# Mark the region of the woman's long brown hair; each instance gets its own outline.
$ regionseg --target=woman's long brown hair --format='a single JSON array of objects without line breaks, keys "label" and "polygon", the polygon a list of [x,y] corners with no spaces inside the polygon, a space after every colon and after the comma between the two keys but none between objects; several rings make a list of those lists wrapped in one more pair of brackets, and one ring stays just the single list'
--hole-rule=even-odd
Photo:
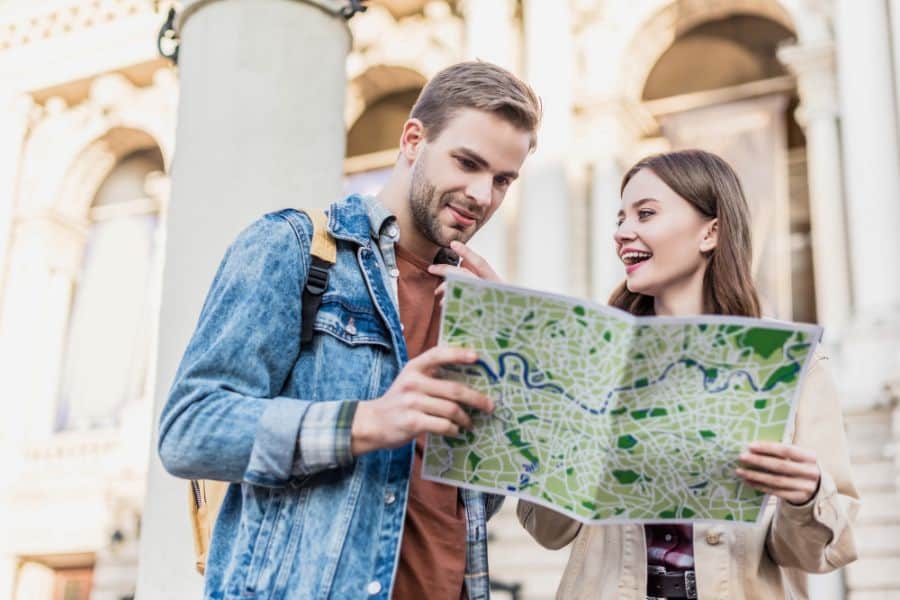
[{"label": "woman's long brown hair", "polygon": [[[639,161],[623,177],[620,194],[634,175],[644,169],[649,169],[677,194],[688,202],[707,218],[717,218],[718,235],[716,248],[710,253],[703,279],[703,313],[756,317],[760,316],[759,300],[751,275],[752,253],[749,210],[739,179],[730,165],[716,155],[700,150],[685,150],[653,155]],[[654,315],[653,296],[630,292],[623,281],[610,296],[609,304],[637,315]]]}]

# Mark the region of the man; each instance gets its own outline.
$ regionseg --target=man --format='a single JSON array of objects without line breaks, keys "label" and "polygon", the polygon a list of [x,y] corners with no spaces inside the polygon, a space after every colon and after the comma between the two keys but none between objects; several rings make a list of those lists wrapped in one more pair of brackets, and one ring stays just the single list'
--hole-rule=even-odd
[{"label": "man", "polygon": [[339,248],[315,321],[313,342],[301,346],[301,296],[310,261],[311,223],[294,210],[267,215],[245,230],[228,250],[215,278],[161,418],[159,452],[166,470],[178,477],[232,481],[216,522],[207,565],[207,598],[424,598],[477,600],[488,597],[486,521],[501,499],[420,479],[421,453],[426,433],[453,435],[472,425],[467,410],[492,411],[491,400],[471,389],[434,377],[440,365],[472,363],[478,358],[468,350],[435,347],[439,317],[435,293],[448,266],[459,255],[478,276],[491,276],[490,268],[463,245],[494,214],[534,144],[540,113],[539,102],[530,88],[507,71],[487,63],[467,62],[442,70],[423,90],[401,132],[399,156],[384,190],[375,198],[352,196],[330,206],[328,227]]}]

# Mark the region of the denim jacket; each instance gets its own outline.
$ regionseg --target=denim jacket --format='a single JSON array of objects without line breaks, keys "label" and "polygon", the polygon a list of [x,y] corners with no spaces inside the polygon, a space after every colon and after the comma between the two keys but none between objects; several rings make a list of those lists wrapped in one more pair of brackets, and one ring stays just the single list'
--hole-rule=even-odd
[{"label": "denim jacket", "polygon": [[[215,525],[207,567],[205,597],[218,599],[389,598],[397,566],[413,458],[413,443],[353,457],[350,452],[350,426],[357,401],[381,397],[408,359],[386,256],[392,261],[394,234],[387,243],[384,230],[397,231],[389,212],[375,199],[353,195],[329,207],[328,227],[339,248],[314,325],[315,334],[310,347],[300,348],[302,287],[307,275],[312,228],[309,219],[292,209],[266,215],[244,230],[228,250],[216,274],[160,418],[159,454],[166,469],[176,477],[232,481]],[[461,489],[467,517],[467,558],[465,584],[469,600],[488,599],[486,519],[499,508],[502,498]]]}]

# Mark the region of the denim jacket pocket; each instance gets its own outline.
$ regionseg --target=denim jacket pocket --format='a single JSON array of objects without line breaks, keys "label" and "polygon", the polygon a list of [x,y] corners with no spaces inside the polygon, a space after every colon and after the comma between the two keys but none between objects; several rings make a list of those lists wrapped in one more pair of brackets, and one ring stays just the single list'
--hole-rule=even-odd
[{"label": "denim jacket pocket", "polygon": [[390,337],[387,329],[372,307],[351,304],[336,295],[326,294],[318,311],[314,325],[314,330],[326,333],[351,346],[364,345],[378,345],[390,350],[391,346]]}]

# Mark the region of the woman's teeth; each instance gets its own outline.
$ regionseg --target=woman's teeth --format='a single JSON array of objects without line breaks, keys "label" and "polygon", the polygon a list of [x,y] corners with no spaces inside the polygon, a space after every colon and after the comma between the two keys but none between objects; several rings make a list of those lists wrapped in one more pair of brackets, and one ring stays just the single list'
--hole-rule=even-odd
[{"label": "woman's teeth", "polygon": [[652,255],[652,253],[646,252],[630,251],[625,253],[621,255],[622,260],[627,264],[633,264],[649,259]]}]

